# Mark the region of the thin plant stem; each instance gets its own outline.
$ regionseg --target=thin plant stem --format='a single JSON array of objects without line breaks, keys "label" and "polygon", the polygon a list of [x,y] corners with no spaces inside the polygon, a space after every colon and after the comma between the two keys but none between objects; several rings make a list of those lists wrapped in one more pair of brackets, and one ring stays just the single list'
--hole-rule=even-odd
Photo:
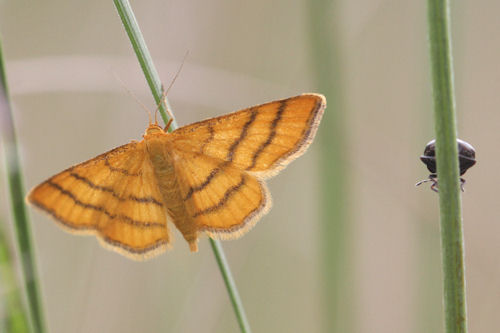
[{"label": "thin plant stem", "polygon": [[[170,119],[167,116],[162,104],[162,85],[160,79],[148,50],[132,9],[128,0],[113,0],[131,43],[143,70],[151,90],[156,101],[160,108],[160,112],[166,125]],[[250,328],[235,282],[233,278],[223,250],[219,241],[209,238],[210,243],[222,275],[239,325],[242,332],[247,333],[251,332]],[[174,119],[169,129],[175,130],[178,127]],[[167,106],[170,112],[172,109]]]},{"label": "thin plant stem", "polygon": [[2,48],[0,43],[0,131],[4,140],[6,167],[10,196],[18,247],[22,270],[25,290],[28,302],[28,314],[32,328],[34,332],[41,333],[45,332],[45,326],[43,310],[40,294],[39,281],[31,233],[30,223],[28,219],[24,198],[25,195],[19,153],[12,112],[9,97],[6,74],[4,65]]},{"label": "thin plant stem", "polygon": [[212,239],[210,239],[210,243],[216,258],[219,268],[221,272],[233,307],[240,327],[241,332],[250,333],[251,331],[250,326],[245,314],[243,305],[233,278],[226,258],[220,242]]},{"label": "thin plant stem", "polygon": [[461,210],[461,201],[459,181],[459,172],[456,133],[456,123],[451,44],[449,17],[449,0],[428,0],[428,26],[433,86],[434,114],[435,121],[437,173],[439,177],[439,195],[443,280],[445,323],[446,333],[467,333],[466,299],[465,278],[463,229]]},{"label": "thin plant stem", "polygon": [[344,105],[342,95],[342,79],[340,53],[338,46],[339,38],[339,17],[336,13],[338,1],[310,1],[310,37],[313,63],[313,67],[320,92],[326,95],[328,102],[328,108],[322,120],[322,129],[319,133],[321,152],[320,158],[321,192],[320,210],[322,237],[322,252],[323,260],[322,268],[323,284],[322,282],[324,332],[355,332],[353,313],[353,302],[352,273],[349,268],[351,261],[349,247],[350,231],[348,190],[349,174],[347,165],[348,157],[345,128]]}]

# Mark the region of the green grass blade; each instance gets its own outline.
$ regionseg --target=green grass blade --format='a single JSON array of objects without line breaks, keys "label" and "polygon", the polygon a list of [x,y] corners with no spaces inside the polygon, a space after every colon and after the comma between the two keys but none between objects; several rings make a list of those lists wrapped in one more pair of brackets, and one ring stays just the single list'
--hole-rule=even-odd
[{"label": "green grass blade", "polygon": [[445,322],[446,332],[451,333],[463,333],[467,331],[464,253],[463,230],[462,222],[458,159],[456,135],[456,121],[451,48],[451,42],[449,18],[449,0],[428,0],[428,17],[431,63],[432,69],[434,110],[436,139],[437,172],[439,177],[439,194],[442,256]]},{"label": "green grass blade", "polygon": [[4,305],[6,314],[5,318],[2,318],[4,322],[0,324],[0,331],[21,333],[25,333],[29,332],[29,325],[27,317],[22,305],[22,297],[16,282],[14,265],[12,261],[12,256],[9,250],[8,243],[3,230],[0,226],[0,289],[4,291],[0,295]]},{"label": "green grass blade", "polygon": [[[128,35],[134,50],[140,63],[156,102],[161,105],[160,112],[165,123],[168,123],[168,118],[161,102],[161,82],[158,75],[141,32],[130,5],[127,0],[114,0],[115,5]],[[209,238],[212,248],[228,291],[229,296],[240,327],[241,331],[247,333],[251,332],[241,300],[229,266],[227,262],[221,245],[219,241]],[[174,120],[170,128],[174,130],[177,126]]]},{"label": "green grass blade", "polygon": [[338,17],[335,17],[335,1],[310,1],[310,39],[312,43],[312,53],[313,64],[320,93],[327,95],[328,107],[324,115],[320,130],[318,134],[321,146],[320,165],[320,177],[322,185],[320,208],[321,209],[323,270],[323,287],[325,332],[355,332],[353,316],[353,292],[350,281],[352,281],[349,269],[351,259],[349,255],[348,246],[350,238],[348,212],[348,175],[346,144],[344,110],[342,92],[340,53],[336,46],[338,42]]},{"label": "green grass blade", "polygon": [[4,65],[2,48],[0,43],[0,118],[2,127],[0,131],[4,141],[7,177],[9,186],[11,205],[13,213],[19,253],[24,281],[24,286],[28,301],[29,315],[34,331],[40,333],[45,332],[45,325],[42,304],[39,289],[39,283],[31,234],[31,229],[26,210],[24,198],[25,196],[19,154],[19,150],[15,133],[13,118],[9,98],[6,74]]}]

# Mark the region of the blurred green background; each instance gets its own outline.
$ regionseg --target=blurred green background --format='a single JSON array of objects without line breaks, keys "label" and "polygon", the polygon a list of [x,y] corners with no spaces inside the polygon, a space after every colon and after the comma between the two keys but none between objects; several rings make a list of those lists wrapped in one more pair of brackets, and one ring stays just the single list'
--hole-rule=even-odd
[{"label": "blurred green background", "polygon": [[[335,33],[321,43],[337,47],[339,77],[330,79],[341,87],[345,155],[338,157],[346,166],[347,192],[349,227],[342,236],[346,245],[344,254],[345,298],[335,300],[346,314],[341,318],[352,332],[442,332],[438,196],[426,188],[414,188],[415,183],[429,174],[418,159],[433,134],[425,1],[325,1],[325,10]],[[64,168],[141,137],[149,121],[146,113],[123,89],[115,74],[152,110],[156,107],[111,0],[33,2],[0,0],[0,28],[27,190]],[[312,24],[316,21],[309,1],[171,1],[132,1],[132,5],[163,82],[169,83],[189,50],[183,70],[168,95],[179,125],[304,92],[326,93],[315,76],[319,49],[313,50]],[[49,332],[238,332],[238,327],[207,239],[201,240],[199,254],[192,254],[177,231],[173,251],[141,264],[101,248],[95,238],[67,235],[43,214],[30,210]],[[317,140],[306,154],[269,182],[275,207],[242,239],[223,243],[254,332],[326,332],[327,316],[333,315],[324,305],[325,254],[322,250],[321,193],[320,155],[330,143]],[[452,17],[459,137],[475,146],[479,165],[466,172],[467,185],[463,200],[470,332],[494,332],[497,326],[500,297],[500,206],[498,193],[500,184],[499,127],[500,40],[499,3],[482,0],[453,4]],[[2,149],[0,156],[0,219],[14,244]],[[332,131],[326,125],[318,131]],[[0,318],[7,310],[0,306]]]}]

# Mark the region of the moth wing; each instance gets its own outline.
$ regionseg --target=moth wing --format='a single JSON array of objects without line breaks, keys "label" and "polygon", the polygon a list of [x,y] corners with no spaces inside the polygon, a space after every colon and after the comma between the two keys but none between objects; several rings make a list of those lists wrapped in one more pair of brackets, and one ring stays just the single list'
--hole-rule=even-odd
[{"label": "moth wing", "polygon": [[103,245],[132,259],[141,260],[155,255],[164,251],[170,240],[166,213],[150,162],[146,155],[145,142],[134,142],[117,148],[68,169],[52,177],[30,191],[27,200],[50,215],[68,231],[78,234],[96,235]]},{"label": "moth wing", "polygon": [[196,227],[197,231],[205,231],[211,238],[226,239],[238,238],[249,230],[259,219],[263,214],[267,213],[271,205],[271,198],[265,184],[252,175],[235,167],[229,162],[198,153],[189,153],[179,150],[173,152],[176,156],[174,166],[179,187],[185,207]]},{"label": "moth wing", "polygon": [[230,162],[239,169],[251,172],[260,178],[272,177],[294,159],[303,154],[313,140],[326,105],[326,100],[323,95],[313,94],[304,94],[297,96],[256,106],[216,118],[209,119],[179,128],[172,133],[177,147],[193,152],[200,153],[221,160]]}]

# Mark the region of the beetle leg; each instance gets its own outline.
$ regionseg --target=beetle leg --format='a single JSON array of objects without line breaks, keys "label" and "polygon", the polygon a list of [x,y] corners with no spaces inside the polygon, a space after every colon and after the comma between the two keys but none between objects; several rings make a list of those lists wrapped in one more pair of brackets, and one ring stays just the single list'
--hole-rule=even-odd
[{"label": "beetle leg", "polygon": [[432,178],[431,181],[432,181],[432,185],[431,185],[430,189],[437,193],[438,193],[438,182],[436,178]]},{"label": "beetle leg", "polygon": [[460,177],[460,187],[462,192],[465,192],[464,186],[466,182],[466,180],[464,178]]},{"label": "beetle leg", "polygon": [[415,186],[418,186],[424,183],[432,181],[432,179],[428,179],[430,178],[426,179],[420,181],[415,184]]}]

